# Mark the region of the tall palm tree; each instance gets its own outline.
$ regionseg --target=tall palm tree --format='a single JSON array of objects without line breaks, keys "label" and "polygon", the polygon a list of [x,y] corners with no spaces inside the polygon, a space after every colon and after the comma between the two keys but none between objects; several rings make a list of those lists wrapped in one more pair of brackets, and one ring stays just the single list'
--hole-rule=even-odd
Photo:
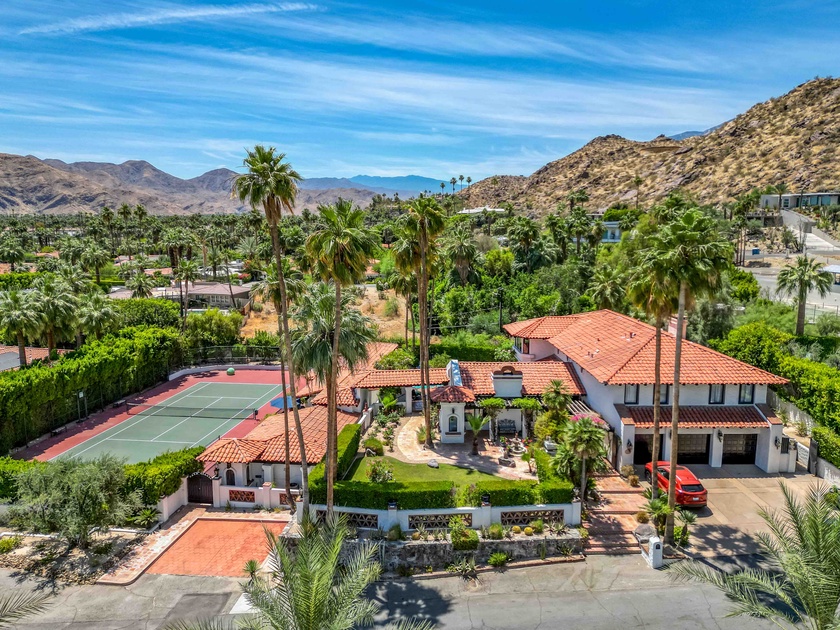
[{"label": "tall palm tree", "polygon": [[441,191],[441,195],[442,197],[446,186],[445,182],[441,182],[440,185]]},{"label": "tall palm tree", "polygon": [[463,187],[464,175],[459,175],[458,179],[460,183],[460,190],[463,190]]},{"label": "tall palm tree", "polygon": [[[273,147],[267,148],[261,145],[256,145],[253,150],[249,150],[243,163],[248,172],[236,177],[233,183],[232,194],[242,202],[247,202],[255,210],[262,208],[268,225],[278,276],[278,285],[281,296],[281,311],[279,315],[282,325],[285,354],[289,363],[289,372],[293,375],[297,373],[295,360],[292,354],[292,344],[289,323],[289,304],[283,266],[283,253],[280,242],[279,223],[284,210],[293,214],[297,190],[297,184],[302,178],[285,159],[285,154],[277,152]],[[292,409],[301,455],[302,482],[301,487],[304,512],[308,512],[308,466],[306,456],[304,438],[298,410],[296,404]],[[296,401],[296,386],[294,378],[290,378],[289,391],[292,400]]]},{"label": "tall palm tree", "polygon": [[405,225],[416,241],[419,249],[418,292],[420,331],[421,401],[423,401],[425,432],[425,447],[432,448],[431,403],[428,389],[429,383],[429,356],[430,334],[428,312],[429,300],[428,293],[432,266],[436,255],[436,241],[444,227],[446,221],[439,205],[434,199],[427,197],[420,197],[411,201],[407,206],[408,213],[405,217]]},{"label": "tall palm tree", "polygon": [[90,241],[85,247],[81,255],[81,263],[85,268],[94,270],[97,285],[101,280],[101,269],[111,262],[111,258],[107,251],[98,245],[95,241]]},{"label": "tall palm tree", "polygon": [[[659,458],[660,447],[661,391],[662,330],[667,320],[677,308],[676,299],[677,292],[671,285],[671,280],[656,267],[648,267],[643,256],[635,268],[635,272],[630,282],[629,293],[630,301],[655,320],[655,351],[653,397],[653,428],[651,450],[653,470]],[[659,490],[657,484],[652,484],[652,499],[656,499]]]},{"label": "tall palm tree", "polygon": [[[301,526],[302,536],[296,538],[293,549],[284,538],[267,533],[269,555],[266,564],[266,578],[258,574],[242,587],[255,611],[254,617],[245,623],[245,627],[261,630],[350,630],[371,625],[380,608],[379,603],[365,596],[369,587],[378,580],[382,567],[376,562],[377,548],[375,544],[363,544],[350,554],[342,553],[342,548],[349,536],[348,527],[342,519],[328,519],[324,525],[315,525],[306,518]],[[208,622],[193,623],[179,622],[166,628],[170,630],[220,630],[230,627],[222,623]],[[388,630],[434,630],[434,626],[429,622],[406,618],[394,625],[388,626]]]},{"label": "tall palm tree", "polygon": [[371,259],[375,258],[379,249],[379,244],[373,233],[364,226],[364,213],[350,201],[339,198],[334,205],[319,207],[322,227],[308,237],[305,250],[314,264],[314,272],[325,281],[332,281],[335,292],[333,320],[335,327],[332,337],[332,354],[331,373],[327,382],[328,405],[327,456],[327,512],[332,510],[332,486],[337,475],[337,391],[339,364],[339,344],[341,339],[342,307],[342,288],[363,281],[367,267]]},{"label": "tall palm tree", "polygon": [[454,195],[455,191],[455,186],[457,182],[457,180],[454,176],[450,179],[450,183],[452,187],[452,192]]},{"label": "tall palm tree", "polygon": [[823,298],[828,294],[835,279],[830,272],[824,271],[821,264],[814,259],[804,255],[781,269],[777,278],[777,294],[793,298],[797,304],[796,335],[804,335],[806,303],[809,292],[816,290]]},{"label": "tall palm tree", "polygon": [[127,279],[126,286],[131,292],[131,298],[150,298],[153,296],[154,280],[143,271],[139,269],[135,269],[132,275]]},{"label": "tall palm tree", "polygon": [[545,219],[545,226],[548,231],[551,238],[560,251],[560,257],[559,262],[566,261],[568,243],[571,236],[568,220],[557,212],[548,215]]},{"label": "tall palm tree", "polygon": [[467,184],[468,188],[468,190],[471,184],[472,180],[471,176],[467,176],[466,179]]},{"label": "tall palm tree", "polygon": [[828,499],[828,488],[823,485],[811,486],[801,502],[784,483],[780,482],[785,500],[784,507],[777,511],[762,509],[759,513],[770,531],[757,533],[760,546],[775,568],[771,571],[760,569],[744,569],[733,573],[723,572],[696,561],[676,563],[667,570],[677,578],[698,581],[716,586],[736,605],[731,615],[742,615],[770,620],[780,627],[807,628],[814,630],[834,630],[840,626],[840,522],[833,500]]},{"label": "tall palm tree", "polygon": [[26,350],[26,338],[38,333],[43,323],[42,313],[36,300],[37,294],[35,293],[16,290],[0,292],[0,329],[9,335],[16,337],[18,345],[20,367],[25,367],[27,363]]},{"label": "tall palm tree", "polygon": [[408,329],[409,315],[412,323],[412,349],[415,345],[416,326],[415,328],[413,303],[417,290],[417,280],[416,275],[412,272],[407,273],[398,268],[393,271],[387,278],[387,282],[390,288],[394,289],[396,294],[403,297],[405,301],[405,342],[408,346]]},{"label": "tall palm tree", "polygon": [[566,197],[567,202],[569,203],[569,212],[571,213],[576,207],[581,207],[589,200],[589,196],[585,188],[580,188],[569,193]]},{"label": "tall palm tree", "polygon": [[0,240],[0,261],[6,262],[10,264],[10,271],[15,273],[16,266],[25,260],[25,251],[20,241],[15,238],[7,237]]},{"label": "tall palm tree", "polygon": [[570,233],[575,239],[575,252],[579,257],[582,242],[585,237],[589,234],[592,228],[592,222],[582,207],[576,206],[570,213],[568,220],[568,224]]},{"label": "tall palm tree", "polygon": [[678,289],[677,332],[674,365],[669,487],[668,500],[672,513],[668,518],[666,529],[666,542],[673,544],[674,511],[676,503],[676,471],[678,452],[681,353],[686,309],[698,295],[712,295],[718,288],[723,271],[731,267],[732,253],[732,244],[722,238],[713,219],[695,208],[683,212],[672,222],[665,225],[654,238],[649,270],[668,279],[669,284]]},{"label": "tall palm tree", "polygon": [[778,208],[781,213],[782,207],[782,199],[783,195],[788,193],[790,189],[787,184],[783,182],[780,182],[772,186],[774,193],[778,195]]},{"label": "tall palm tree", "polygon": [[[186,328],[186,320],[189,307],[189,299],[190,283],[194,283],[200,278],[200,271],[197,261],[193,260],[181,260],[174,272],[174,276],[179,280],[179,291],[182,291],[183,298],[182,301],[182,309],[183,327]],[[143,273],[141,270],[137,273]]]},{"label": "tall palm tree", "polygon": [[83,333],[89,335],[94,335],[97,339],[101,339],[103,335],[114,323],[117,313],[112,300],[96,290],[81,296],[77,314],[78,325]]},{"label": "tall palm tree", "polygon": [[461,223],[447,235],[444,244],[444,256],[451,261],[458,274],[462,286],[466,286],[470,273],[478,255],[478,251],[470,229]]},{"label": "tall palm tree", "polygon": [[640,175],[636,174],[633,179],[632,182],[636,192],[635,199],[635,209],[638,210],[640,203],[640,189],[644,181]]},{"label": "tall palm tree", "polygon": [[71,289],[61,277],[55,274],[47,274],[38,278],[33,284],[33,288],[36,292],[36,302],[43,315],[42,326],[42,332],[46,338],[48,351],[51,356],[56,347],[57,338],[72,327],[77,301]]},{"label": "tall palm tree", "polygon": [[108,230],[110,242],[110,253],[112,257],[116,255],[116,247],[114,231],[114,221],[115,215],[113,210],[108,206],[104,206],[100,213],[100,217],[106,229]]},{"label": "tall palm tree", "polygon": [[602,455],[605,449],[604,443],[605,431],[600,427],[588,416],[584,416],[568,424],[564,432],[564,441],[569,450],[581,461],[581,483],[580,492],[581,502],[585,504],[587,481],[586,476],[587,460]]}]

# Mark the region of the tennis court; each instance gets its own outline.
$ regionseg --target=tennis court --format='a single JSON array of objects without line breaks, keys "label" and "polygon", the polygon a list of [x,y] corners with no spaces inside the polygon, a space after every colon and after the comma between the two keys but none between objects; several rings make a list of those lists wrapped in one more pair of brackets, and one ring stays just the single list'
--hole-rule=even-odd
[{"label": "tennis court", "polygon": [[245,420],[256,419],[258,410],[282,394],[282,386],[268,384],[207,381],[196,383],[154,404],[129,405],[126,419],[89,439],[63,452],[60,456],[91,458],[107,453],[126,459],[129,464],[147,460],[162,453],[199,445],[207,445],[226,433]]}]

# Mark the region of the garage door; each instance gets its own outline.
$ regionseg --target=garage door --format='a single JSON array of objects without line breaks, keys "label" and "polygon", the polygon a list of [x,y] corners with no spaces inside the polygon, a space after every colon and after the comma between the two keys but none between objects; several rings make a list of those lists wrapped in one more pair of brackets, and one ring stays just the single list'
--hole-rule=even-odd
[{"label": "garage door", "polygon": [[722,461],[723,464],[753,464],[755,463],[758,434],[729,434],[724,435]]},{"label": "garage door", "polygon": [[[634,455],[634,464],[641,465],[651,462],[652,458],[653,435],[649,434],[637,435],[635,436]],[[659,455],[658,460],[662,460],[663,444],[663,440],[660,436],[659,447]]]},{"label": "garage door", "polygon": [[681,464],[709,464],[710,434],[683,434],[681,433],[678,438],[678,454],[677,461]]}]

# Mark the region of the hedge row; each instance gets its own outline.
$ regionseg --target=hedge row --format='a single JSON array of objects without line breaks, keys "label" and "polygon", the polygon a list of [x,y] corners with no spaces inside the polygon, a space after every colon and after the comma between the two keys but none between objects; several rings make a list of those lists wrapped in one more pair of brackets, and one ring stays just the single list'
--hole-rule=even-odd
[{"label": "hedge row", "polygon": [[814,426],[812,429],[812,438],[816,440],[819,446],[819,456],[835,466],[840,467],[840,437],[830,429],[826,427]]},{"label": "hedge row", "polygon": [[0,373],[0,453],[8,452],[10,448],[20,445],[78,417],[80,406],[79,392],[84,392],[87,410],[91,412],[123,397],[154,385],[166,379],[170,365],[179,360],[181,344],[177,331],[169,329],[147,328],[127,328],[100,341],[91,340],[79,349],[55,361],[52,366],[40,364],[25,369]]},{"label": "hedge row", "polygon": [[20,473],[34,466],[38,465],[38,462],[15,459],[8,457],[0,457],[0,501],[15,498],[17,494],[17,489],[16,476]]},{"label": "hedge row", "polygon": [[[386,510],[390,501],[394,500],[401,509],[450,508],[455,506],[455,490],[453,481],[436,481],[403,483],[393,482],[376,484],[362,481],[339,481],[334,486],[334,503],[338,506],[349,506],[370,509]],[[314,503],[326,503],[326,486],[323,482],[310,486],[310,500]]]},{"label": "hedge row", "polygon": [[182,478],[191,474],[202,470],[203,464],[194,458],[205,450],[203,446],[199,446],[179,451],[164,453],[148,461],[125,466],[126,479],[123,488],[126,493],[142,490],[144,504],[156,504],[162,497],[171,495],[179,489]]},{"label": "hedge row", "polygon": [[461,503],[470,506],[476,507],[480,505],[482,496],[487,495],[492,506],[507,506],[528,505],[546,503],[571,503],[573,496],[573,490],[571,482],[555,478],[542,482],[523,480],[495,479],[478,482],[464,489],[461,499]]},{"label": "hedge row", "polygon": [[0,291],[27,289],[31,287],[34,281],[42,274],[30,272],[16,272],[14,273],[10,273],[0,274]]},{"label": "hedge row", "polygon": [[[337,475],[338,479],[342,479],[347,473],[352,466],[354,462],[359,449],[362,428],[360,424],[352,424],[344,427],[339,433],[337,437],[338,464],[337,469]],[[326,463],[323,458],[312,470],[309,475],[310,484],[317,483],[324,483],[326,476]],[[324,485],[324,492],[327,490]]]},{"label": "hedge row", "polygon": [[490,362],[495,361],[496,352],[499,346],[488,344],[463,343],[453,340],[448,340],[444,337],[441,341],[430,345],[429,350],[430,358],[442,354],[461,361],[475,361]]}]

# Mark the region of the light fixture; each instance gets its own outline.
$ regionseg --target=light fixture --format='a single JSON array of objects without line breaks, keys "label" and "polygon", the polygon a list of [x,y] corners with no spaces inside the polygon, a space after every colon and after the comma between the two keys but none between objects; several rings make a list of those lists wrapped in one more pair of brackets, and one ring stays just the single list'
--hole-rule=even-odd
[{"label": "light fixture", "polygon": [[717,437],[720,443],[721,442],[723,441],[723,435],[722,430],[718,429],[717,433]]},{"label": "light fixture", "polygon": [[632,449],[633,449],[633,445],[632,441],[628,438],[626,445],[626,451],[628,454],[631,453]]},{"label": "light fixture", "polygon": [[775,447],[778,449],[779,449],[781,445],[781,441],[779,437],[777,436],[776,435],[774,442]]}]

